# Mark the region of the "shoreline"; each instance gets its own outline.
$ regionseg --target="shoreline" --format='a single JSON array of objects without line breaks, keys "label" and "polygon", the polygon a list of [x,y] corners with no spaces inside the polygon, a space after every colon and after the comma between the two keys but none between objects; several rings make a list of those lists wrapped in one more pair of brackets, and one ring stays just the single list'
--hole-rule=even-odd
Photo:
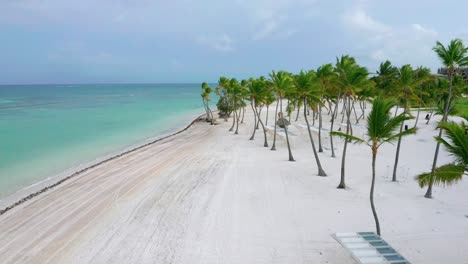
[{"label": "shoreline", "polygon": [[[150,142],[146,143],[141,143],[118,152],[114,155],[112,154],[102,160],[95,162],[88,162],[92,165],[85,166],[83,169],[78,169],[67,176],[61,177],[56,175],[34,183],[20,189],[2,198],[2,200],[7,200],[6,204],[11,204],[0,210],[0,216],[20,205],[28,201],[69,180],[86,172],[91,169],[98,167],[111,161],[161,141],[177,135],[187,130],[207,114],[202,114],[197,116],[187,125],[180,129],[176,129],[175,132],[169,132],[168,134],[157,137],[155,139],[149,138]],[[42,182],[46,185],[38,190],[32,190],[32,192],[24,191],[30,188],[37,185],[40,186]],[[28,194],[22,198],[14,197],[23,191]],[[9,198],[17,202],[8,203]],[[48,180],[52,183],[47,184]]]}]

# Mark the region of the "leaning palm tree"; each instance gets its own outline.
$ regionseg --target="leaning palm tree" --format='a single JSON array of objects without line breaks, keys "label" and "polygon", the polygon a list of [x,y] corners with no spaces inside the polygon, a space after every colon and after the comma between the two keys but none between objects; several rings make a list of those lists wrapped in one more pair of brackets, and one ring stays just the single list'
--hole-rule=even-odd
[{"label": "leaning palm tree", "polygon": [[394,66],[392,65],[390,61],[386,61],[381,63],[378,71],[376,71],[377,76],[373,77],[375,79],[376,85],[384,95],[387,95],[392,92],[392,88],[394,87],[393,82],[394,82],[396,78],[398,73],[398,69]]},{"label": "leaning palm tree", "polygon": [[[337,81],[343,96],[343,102],[345,114],[347,118],[346,127],[346,134],[349,134],[352,128],[350,120],[351,112],[351,101],[355,95],[356,91],[370,86],[373,84],[367,77],[369,73],[366,68],[358,65],[353,57],[346,55],[339,58],[337,58],[335,69],[337,75]],[[340,182],[337,188],[342,189],[346,189],[345,178],[345,174],[346,156],[348,140],[344,140],[343,153],[341,163],[341,173]]]},{"label": "leaning palm tree", "polygon": [[321,104],[321,87],[318,83],[316,74],[312,71],[302,71],[298,74],[293,77],[295,89],[295,93],[297,100],[303,102],[304,118],[306,122],[309,136],[318,170],[318,175],[321,176],[328,176],[323,169],[319,158],[317,152],[310,128],[310,125],[307,116],[307,105],[312,107]]},{"label": "leaning palm tree", "polygon": [[206,120],[211,122],[211,125],[214,125],[214,119],[213,114],[209,106],[209,101],[211,100],[210,95],[212,91],[212,88],[205,82],[203,82],[202,85],[202,93],[201,95],[206,112]]},{"label": "leaning palm tree", "polygon": [[379,220],[377,214],[374,203],[374,195],[376,172],[376,160],[379,148],[382,144],[394,142],[396,140],[400,137],[415,133],[416,129],[414,128],[397,133],[396,131],[402,122],[411,118],[405,112],[393,118],[390,112],[395,103],[393,100],[386,100],[381,97],[374,98],[372,105],[372,109],[367,118],[367,138],[363,139],[347,134],[340,132],[332,132],[333,134],[344,138],[346,142],[348,140],[358,143],[364,143],[371,148],[372,156],[372,176],[370,192],[370,203],[376,227],[377,234],[381,235]]},{"label": "leaning palm tree", "polygon": [[218,109],[223,113],[225,122],[227,122],[227,118],[229,114],[229,94],[228,89],[229,83],[229,79],[223,76],[221,77],[220,77],[218,81],[218,85],[215,90],[216,95],[218,95],[220,99],[220,102],[223,107],[222,110],[219,106]]},{"label": "leaning palm tree", "polygon": [[[320,95],[322,101],[325,94],[326,89],[329,87],[330,83],[335,75],[333,71],[333,65],[331,64],[324,64],[318,68],[316,74],[319,81],[321,90],[320,91]],[[320,104],[318,113],[319,115],[319,136],[318,138],[319,152],[323,152],[321,136],[322,124],[322,107]]]},{"label": "leaning palm tree", "polygon": [[422,188],[431,184],[449,185],[457,182],[461,180],[464,174],[468,173],[468,134],[467,136],[468,126],[463,122],[459,124],[453,122],[440,123],[438,128],[443,129],[448,139],[446,140],[440,136],[436,137],[436,141],[444,145],[451,155],[455,157],[455,162],[441,166],[435,169],[434,172],[424,173],[417,176],[417,179],[420,186]]},{"label": "leaning palm tree", "polygon": [[283,111],[282,103],[282,99],[285,98],[287,92],[293,87],[293,83],[290,74],[284,71],[278,71],[277,73],[273,71],[269,75],[272,86],[277,99],[277,103],[275,113],[275,120],[274,127],[273,142],[271,150],[276,150],[276,134],[278,115],[278,105],[279,107],[279,112],[282,113]]},{"label": "leaning palm tree", "polygon": [[[466,66],[468,65],[468,47],[465,47],[463,43],[460,39],[455,39],[450,42],[448,46],[446,47],[438,41],[433,49],[440,59],[445,67],[448,69],[449,86],[448,95],[445,104],[445,108],[441,122],[446,122],[449,111],[449,108],[451,101],[453,82],[455,71],[457,67]],[[436,169],[440,145],[440,141],[437,141],[431,172],[431,174],[434,174]],[[429,181],[427,190],[425,196],[427,198],[432,198],[432,189],[433,181]],[[443,130],[444,129],[440,128],[438,137],[442,137]]]},{"label": "leaning palm tree", "polygon": [[[250,79],[247,86],[249,91],[249,95],[252,109],[254,113],[261,125],[263,129],[264,135],[264,147],[268,147],[268,144],[266,130],[264,125],[257,110],[257,107],[264,103],[268,94],[268,89],[265,81],[262,77],[258,79]],[[256,119],[254,123],[254,128],[252,136],[250,139],[253,140],[255,135],[256,127]]]},{"label": "leaning palm tree", "polygon": [[[397,77],[394,83],[395,85],[393,91],[396,98],[403,102],[404,108],[404,113],[409,113],[409,102],[420,102],[420,98],[416,91],[418,87],[425,82],[427,82],[430,75],[418,75],[416,71],[409,65],[403,65],[398,71]],[[401,136],[398,140],[397,145],[394,165],[392,177],[392,181],[397,181],[397,171],[399,159],[400,150],[401,146]],[[401,123],[400,132],[404,130],[403,129],[404,123]]]}]

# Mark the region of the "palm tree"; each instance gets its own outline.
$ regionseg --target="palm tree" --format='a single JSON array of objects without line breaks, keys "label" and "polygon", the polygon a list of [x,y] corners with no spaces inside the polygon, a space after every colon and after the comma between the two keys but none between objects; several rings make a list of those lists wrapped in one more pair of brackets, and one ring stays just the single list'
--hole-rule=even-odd
[{"label": "palm tree", "polygon": [[212,88],[205,82],[203,82],[202,85],[202,93],[201,95],[206,112],[206,119],[207,121],[211,121],[211,125],[214,125],[214,118],[211,110],[209,106],[209,101],[211,100],[210,95],[212,91]]},{"label": "palm tree", "polygon": [[277,103],[275,113],[274,135],[273,142],[271,150],[276,150],[276,135],[278,115],[278,105],[280,108],[279,112],[282,113],[283,109],[282,104],[282,99],[286,96],[286,92],[291,89],[293,85],[292,80],[290,74],[284,71],[278,71],[277,73],[273,71],[269,75],[272,86],[277,98]]},{"label": "palm tree", "polygon": [[[324,64],[317,69],[316,75],[320,84],[320,93],[321,101],[322,101],[326,90],[330,84],[330,83],[332,79],[335,75],[333,71],[333,65],[331,64]],[[318,152],[323,152],[321,137],[322,123],[322,107],[323,106],[319,105],[319,131],[318,142],[319,148]]]},{"label": "palm tree", "polygon": [[[261,119],[257,110],[258,106],[265,102],[265,99],[268,95],[268,89],[264,78],[260,77],[262,78],[256,79],[250,79],[247,86],[249,91],[249,95],[252,109],[254,113],[261,125],[263,129],[264,135],[264,147],[268,147],[268,144],[266,130],[262,120]],[[254,131],[251,138],[252,141],[255,134],[256,128],[256,119],[254,125]]]},{"label": "palm tree", "polygon": [[383,93],[385,95],[387,95],[392,92],[393,87],[394,87],[393,83],[395,80],[398,74],[398,68],[397,68],[391,64],[391,62],[387,60],[387,61],[381,63],[379,67],[379,70],[376,72],[377,76],[373,77],[376,83],[376,87],[380,89]]},{"label": "palm tree", "polygon": [[236,78],[231,78],[228,83],[227,88],[227,94],[229,95],[228,99],[229,103],[228,107],[230,115],[233,111],[234,112],[232,125],[229,131],[233,131],[233,129],[234,129],[237,117],[236,112],[237,103],[236,99],[238,99],[234,97],[234,89],[239,88],[239,83]]},{"label": "palm tree", "polygon": [[375,221],[377,234],[381,235],[379,220],[377,214],[374,203],[374,195],[376,172],[375,170],[376,166],[376,160],[379,147],[383,144],[392,142],[403,136],[415,133],[416,129],[414,128],[396,133],[394,132],[402,122],[411,118],[405,112],[393,118],[390,112],[395,103],[393,100],[386,100],[379,96],[380,97],[375,98],[372,105],[372,109],[367,118],[367,138],[363,139],[340,132],[331,132],[335,135],[342,137],[347,141],[350,140],[359,143],[364,143],[369,146],[372,152],[372,178],[369,198],[373,215]]},{"label": "palm tree", "polygon": [[427,80],[420,84],[415,90],[415,94],[419,97],[418,104],[418,109],[414,126],[416,128],[419,120],[421,105],[425,105],[425,103],[423,99],[423,97],[428,95],[429,93],[425,90],[432,89],[434,84],[435,84],[435,76],[432,75],[429,68],[421,66],[419,66],[415,71],[416,78],[422,80]]},{"label": "palm tree", "polygon": [[[437,54],[442,63],[448,70],[449,86],[448,95],[445,103],[445,107],[443,115],[441,122],[446,122],[449,111],[449,108],[451,101],[453,82],[454,77],[456,68],[468,65],[468,47],[465,47],[463,43],[460,39],[455,39],[450,42],[448,46],[446,47],[441,43],[438,40],[435,47],[433,47],[434,52]],[[440,145],[440,141],[437,141],[431,172],[433,176],[435,174]],[[426,198],[432,198],[432,188],[433,182],[431,179],[428,184],[428,188],[425,195]],[[444,128],[440,128],[438,137],[442,137],[443,129]]]},{"label": "palm tree", "polygon": [[[403,102],[404,106],[404,112],[409,114],[409,104],[411,101],[415,101],[419,103],[420,99],[416,91],[416,90],[420,85],[428,80],[428,76],[424,75],[418,76],[416,71],[409,65],[405,65],[400,68],[398,72],[397,77],[394,83],[395,87],[393,91],[396,98]],[[397,181],[396,177],[400,151],[401,145],[401,136],[398,140],[393,171],[392,181]],[[404,123],[405,122],[401,123],[400,132],[404,131],[403,130]]]},{"label": "palm tree", "polygon": [[236,120],[236,129],[234,134],[238,134],[239,122],[240,116],[240,112],[244,104],[243,99],[245,95],[244,92],[244,88],[245,82],[244,80],[240,83],[234,80],[231,84],[232,87],[231,91],[231,95],[233,102],[234,119]]},{"label": "palm tree", "polygon": [[328,176],[323,169],[319,158],[317,152],[310,128],[310,125],[308,121],[306,107],[309,106],[316,108],[317,104],[321,104],[320,98],[321,94],[320,86],[317,83],[317,78],[316,74],[312,71],[301,71],[300,73],[294,76],[293,81],[294,79],[295,94],[298,101],[303,101],[304,116],[307,126],[309,137],[318,169],[318,176]]},{"label": "palm tree", "polygon": [[275,102],[276,101],[277,101],[273,90],[271,88],[272,85],[271,82],[267,81],[268,87],[268,93],[265,99],[265,103],[267,108],[266,109],[266,115],[265,126],[269,125],[268,124],[269,114],[269,106]]},{"label": "palm tree", "polygon": [[[358,90],[372,85],[372,84],[367,77],[369,73],[365,67],[361,67],[356,63],[355,59],[347,55],[338,58],[336,63],[335,70],[338,76],[337,78],[337,82],[343,95],[343,103],[347,105],[344,106],[347,118],[346,134],[349,134],[351,129],[352,129],[350,120],[351,110],[351,100],[352,98]],[[345,166],[347,146],[348,140],[344,140],[343,152],[342,156],[341,167],[341,173],[340,182],[337,188],[344,189],[346,188],[345,179]]]},{"label": "palm tree", "polygon": [[[331,77],[330,81],[325,90],[323,95],[328,103],[329,105],[329,113],[331,113],[330,126],[330,132],[332,132],[334,127],[334,122],[336,118],[337,113],[339,104],[339,101],[341,97],[341,88],[338,84],[337,86],[336,78],[337,76],[335,72],[334,72],[332,77]],[[331,157],[336,157],[335,152],[333,139],[333,135],[330,135],[330,139]],[[332,109],[332,104],[334,104],[334,106]]]},{"label": "palm tree", "polygon": [[434,172],[424,173],[417,176],[418,182],[421,188],[433,184],[449,185],[457,182],[461,180],[463,176],[468,170],[468,134],[467,136],[468,126],[463,122],[459,124],[453,122],[439,123],[438,128],[443,129],[449,141],[445,140],[440,136],[436,137],[436,141],[444,145],[451,155],[455,157],[455,162],[441,166],[435,169]]}]

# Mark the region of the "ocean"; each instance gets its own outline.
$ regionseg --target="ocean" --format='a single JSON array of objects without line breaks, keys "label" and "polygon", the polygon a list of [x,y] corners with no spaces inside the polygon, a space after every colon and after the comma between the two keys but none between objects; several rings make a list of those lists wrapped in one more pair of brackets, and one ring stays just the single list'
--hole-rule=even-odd
[{"label": "ocean", "polygon": [[[0,198],[9,195],[20,189],[64,172],[71,172],[82,164],[89,164],[103,157],[111,155],[173,131],[186,125],[197,116],[205,113],[200,96],[200,84],[97,84],[94,85],[0,85]],[[215,107],[213,99],[210,106]]]}]

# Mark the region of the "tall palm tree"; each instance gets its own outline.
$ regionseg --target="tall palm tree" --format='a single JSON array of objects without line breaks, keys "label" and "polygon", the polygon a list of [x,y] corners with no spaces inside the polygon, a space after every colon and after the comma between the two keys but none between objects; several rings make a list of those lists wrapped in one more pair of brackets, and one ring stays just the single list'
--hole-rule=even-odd
[{"label": "tall palm tree", "polygon": [[[334,127],[334,124],[336,117],[338,111],[339,101],[341,97],[341,87],[338,85],[336,80],[337,76],[335,72],[333,72],[333,76],[330,79],[330,81],[325,90],[323,95],[325,98],[329,105],[329,113],[331,114],[330,125],[330,132],[332,132]],[[329,135],[330,139],[331,157],[336,157],[335,152],[334,142],[333,139],[333,135]],[[333,103],[335,105],[332,107]]]},{"label": "tall palm tree", "polygon": [[211,125],[214,125],[214,119],[213,114],[209,106],[209,101],[211,100],[210,95],[212,91],[212,88],[205,82],[203,82],[202,85],[202,94],[201,94],[203,102],[206,112],[206,120],[211,122]]},{"label": "tall palm tree", "polygon": [[[352,129],[350,120],[351,110],[351,100],[359,89],[362,89],[371,85],[373,83],[367,78],[369,73],[365,67],[362,67],[357,64],[354,58],[347,55],[339,57],[336,62],[335,71],[338,75],[337,82],[343,95],[343,100],[346,105],[344,108],[347,119],[346,126],[346,134],[349,134],[351,129]],[[342,156],[341,167],[341,173],[340,182],[337,188],[344,189],[346,188],[345,179],[345,175],[346,155],[348,140],[344,140],[343,152]]]},{"label": "tall palm tree", "polygon": [[271,150],[276,150],[276,135],[278,115],[278,105],[280,108],[279,112],[283,113],[282,100],[286,96],[286,92],[290,90],[293,86],[292,78],[291,78],[290,74],[284,71],[278,71],[277,73],[273,71],[269,75],[272,86],[277,98],[277,104],[275,112],[275,118],[273,142]]},{"label": "tall palm tree", "polygon": [[[435,47],[433,47],[433,50],[437,55],[442,62],[442,63],[448,70],[449,86],[448,95],[445,103],[445,107],[442,119],[441,121],[443,122],[447,121],[447,117],[449,112],[449,108],[451,101],[453,82],[454,77],[456,68],[468,65],[468,47],[465,47],[463,43],[460,39],[455,39],[450,42],[448,46],[446,47],[441,43],[438,40]],[[436,168],[440,145],[440,141],[437,141],[431,172],[432,175],[434,175]],[[434,181],[430,180],[428,186],[425,196],[427,198],[432,198],[432,187]],[[441,137],[443,132],[443,128],[440,128],[438,137]]]},{"label": "tall palm tree", "polygon": [[435,76],[432,75],[429,68],[421,66],[415,70],[415,72],[416,78],[422,80],[427,80],[420,84],[415,90],[415,94],[416,93],[419,99],[417,103],[418,103],[418,109],[415,122],[413,127],[417,127],[417,126],[419,119],[420,114],[421,106],[425,104],[423,97],[428,95],[429,93],[425,90],[428,90],[428,87],[431,89],[435,83]]},{"label": "tall palm tree", "polygon": [[384,95],[387,95],[392,92],[392,88],[394,87],[393,83],[395,80],[398,74],[398,68],[397,68],[391,64],[391,62],[387,60],[387,61],[381,63],[379,67],[379,70],[376,72],[377,76],[373,77],[376,83],[376,87],[379,88]]},{"label": "tall palm tree", "polygon": [[232,125],[229,131],[233,131],[233,130],[235,126],[237,117],[236,112],[237,103],[236,99],[239,99],[234,96],[234,89],[239,88],[239,83],[236,78],[231,78],[228,83],[227,88],[227,93],[229,96],[228,100],[229,102],[229,107],[228,105],[229,113],[234,113]]},{"label": "tall palm tree", "polygon": [[[225,110],[224,115],[224,119],[227,123],[227,118],[229,114],[229,93],[228,89],[229,83],[229,79],[223,76],[221,76],[218,81],[218,85],[215,90],[215,93],[219,96],[221,101],[221,105],[223,106],[223,110]],[[221,109],[222,108],[218,107],[220,111]]]},{"label": "tall palm tree", "polygon": [[371,148],[372,156],[372,178],[369,199],[376,227],[377,234],[381,235],[380,225],[376,209],[374,203],[374,195],[376,172],[375,170],[376,166],[376,160],[379,148],[382,144],[392,142],[403,136],[415,133],[417,129],[413,128],[397,133],[395,132],[400,124],[406,120],[410,119],[406,112],[405,112],[393,118],[390,112],[395,103],[393,100],[386,100],[379,96],[380,97],[375,98],[372,104],[372,109],[367,118],[367,138],[363,139],[340,132],[333,132],[333,134],[342,137],[347,141],[350,140],[359,143],[364,143]]},{"label": "tall palm tree", "polygon": [[272,89],[268,89],[268,95],[265,100],[266,107],[267,107],[266,111],[266,115],[265,126],[269,125],[268,124],[269,114],[269,106],[275,102],[276,100],[277,102],[276,97]]},{"label": "tall palm tree", "polygon": [[319,158],[317,152],[310,128],[310,125],[307,117],[307,113],[306,106],[310,106],[316,108],[317,105],[321,103],[320,97],[321,93],[320,87],[317,82],[317,78],[316,74],[312,71],[301,71],[300,73],[294,76],[293,81],[294,79],[295,93],[296,97],[299,101],[303,101],[304,116],[307,126],[309,137],[318,169],[318,176],[328,176],[323,169]]},{"label": "tall palm tree", "polygon": [[[409,103],[413,101],[420,103],[420,98],[415,90],[423,83],[428,81],[428,76],[424,75],[418,76],[416,71],[409,65],[404,65],[399,69],[395,83],[394,81],[395,88],[393,91],[396,98],[403,102],[404,108],[404,112],[409,114]],[[397,171],[399,159],[400,150],[401,146],[401,136],[398,140],[393,171],[392,177],[392,181],[397,181]],[[400,132],[403,131],[404,122],[402,122],[400,128]]]},{"label": "tall palm tree", "polygon": [[[264,135],[264,147],[268,147],[268,144],[266,130],[262,120],[261,119],[257,110],[257,107],[264,103],[268,94],[268,90],[267,85],[264,78],[260,77],[262,78],[256,79],[250,79],[248,84],[247,86],[249,91],[249,95],[251,103],[251,106],[255,116],[257,116],[258,120],[260,123],[263,129]],[[253,137],[255,133],[256,127],[256,120],[254,123],[254,131],[251,140],[253,140]]]},{"label": "tall palm tree", "polygon": [[234,118],[236,122],[236,129],[234,134],[238,134],[239,123],[240,117],[240,112],[244,104],[243,99],[245,95],[244,94],[244,88],[245,82],[244,80],[240,83],[234,80],[231,84],[232,87],[231,92],[231,97],[233,101],[233,104]]},{"label": "tall palm tree", "polygon": [[439,123],[438,128],[443,129],[448,139],[446,140],[440,136],[436,137],[436,141],[444,145],[451,155],[455,157],[455,162],[438,167],[432,172],[420,174],[416,178],[421,188],[433,184],[449,185],[457,182],[461,180],[464,174],[468,173],[468,134],[467,136],[468,126],[463,122],[459,124],[452,122]]},{"label": "tall palm tree", "polygon": [[[324,64],[317,69],[316,75],[318,80],[320,84],[320,93],[321,101],[323,100],[325,93],[325,92],[330,84],[330,83],[335,75],[333,71],[333,65],[331,64]],[[322,124],[322,107],[323,106],[319,105],[319,112],[318,110],[319,118],[319,131],[318,142],[319,148],[318,152],[323,152],[321,136]]]}]

